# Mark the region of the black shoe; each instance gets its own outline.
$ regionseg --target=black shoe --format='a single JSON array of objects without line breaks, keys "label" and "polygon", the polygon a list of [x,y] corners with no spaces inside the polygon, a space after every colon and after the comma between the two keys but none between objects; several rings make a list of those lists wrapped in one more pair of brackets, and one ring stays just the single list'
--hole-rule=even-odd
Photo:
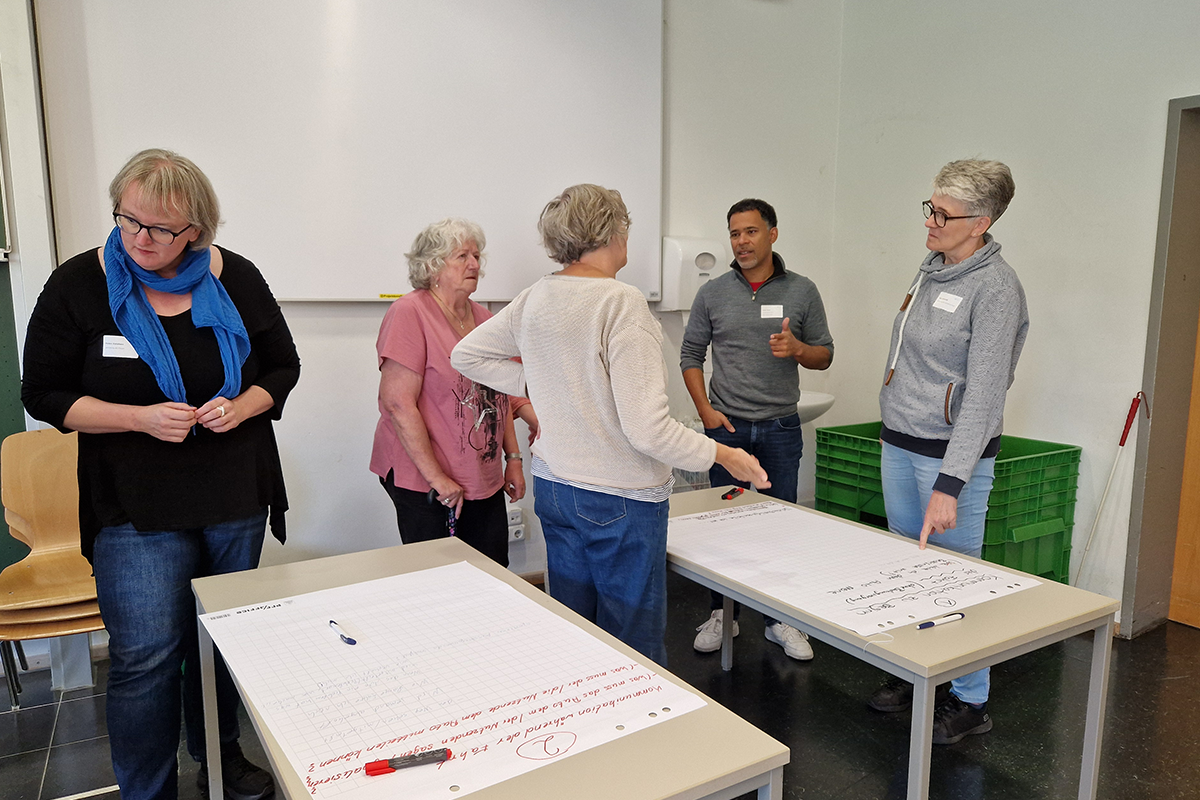
[{"label": "black shoe", "polygon": [[[907,710],[911,707],[913,695],[913,685],[903,679],[892,676],[883,685],[872,694],[868,701],[870,707],[880,712],[891,713]],[[935,690],[935,707],[945,702],[949,695],[949,684],[939,684]]]},{"label": "black shoe", "polygon": [[[238,743],[222,746],[222,772],[224,795],[229,800],[261,800],[274,794],[275,787],[272,775],[248,761],[243,754]],[[196,785],[207,795],[209,781],[206,761],[201,763]]]},{"label": "black shoe", "polygon": [[955,744],[966,736],[985,733],[992,729],[993,724],[986,710],[986,703],[978,708],[962,701],[952,693],[949,698],[935,709],[934,716],[932,740],[933,744]]}]

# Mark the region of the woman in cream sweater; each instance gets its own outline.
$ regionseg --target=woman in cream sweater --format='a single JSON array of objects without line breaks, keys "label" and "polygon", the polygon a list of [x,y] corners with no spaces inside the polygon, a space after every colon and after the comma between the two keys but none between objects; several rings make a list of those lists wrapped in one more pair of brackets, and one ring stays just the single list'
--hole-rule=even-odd
[{"label": "woman in cream sweater", "polygon": [[563,268],[539,280],[494,317],[466,336],[455,348],[450,362],[465,376],[506,393],[529,397],[539,410],[542,434],[532,447],[536,510],[546,539],[550,595],[652,659],[665,664],[667,502],[673,485],[672,466],[703,472],[718,462],[738,478],[769,487],[766,472],[747,452],[721,445],[673,420],[669,414],[661,330],[638,289],[614,279],[626,262],[629,216],[619,192],[586,183],[568,188],[544,208],[538,226],[548,255]]}]

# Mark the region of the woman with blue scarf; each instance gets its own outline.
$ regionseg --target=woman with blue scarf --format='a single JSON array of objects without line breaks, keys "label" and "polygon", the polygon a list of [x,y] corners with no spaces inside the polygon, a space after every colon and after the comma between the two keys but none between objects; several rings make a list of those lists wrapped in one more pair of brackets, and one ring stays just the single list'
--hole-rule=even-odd
[{"label": "woman with blue scarf", "polygon": [[[94,567],[101,613],[109,634],[110,670],[107,688],[107,721],[113,764],[123,798],[176,798],[179,719],[182,705],[189,753],[201,764],[197,783],[208,786],[192,578],[257,567],[268,519],[273,535],[283,542],[286,493],[272,425],[299,376],[299,358],[282,313],[258,270],[247,259],[213,244],[220,209],[210,182],[192,161],[165,150],[146,150],[133,157],[109,185],[115,225],[105,245],[68,260],[51,275],[30,319],[25,346],[22,399],[30,415],[65,431],[79,431],[80,544]],[[218,696],[222,767],[227,798],[257,800],[275,791],[271,775],[247,761],[238,746],[237,692],[222,664],[218,668]]]}]

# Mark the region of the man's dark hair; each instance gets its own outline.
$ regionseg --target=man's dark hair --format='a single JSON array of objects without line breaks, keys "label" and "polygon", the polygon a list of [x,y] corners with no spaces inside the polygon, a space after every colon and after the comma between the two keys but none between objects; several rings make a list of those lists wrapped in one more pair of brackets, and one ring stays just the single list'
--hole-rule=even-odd
[{"label": "man's dark hair", "polygon": [[773,207],[768,203],[760,199],[748,198],[735,203],[729,210],[727,214],[727,225],[734,214],[749,211],[758,211],[763,219],[767,224],[769,229],[777,227],[777,216]]}]

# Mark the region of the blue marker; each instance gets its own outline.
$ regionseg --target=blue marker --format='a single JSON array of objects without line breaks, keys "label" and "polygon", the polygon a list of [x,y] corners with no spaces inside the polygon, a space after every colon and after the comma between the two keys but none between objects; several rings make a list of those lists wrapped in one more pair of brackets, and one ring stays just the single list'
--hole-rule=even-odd
[{"label": "blue marker", "polygon": [[951,622],[957,621],[965,618],[965,614],[961,612],[955,612],[939,618],[921,623],[917,626],[917,630],[923,630]]},{"label": "blue marker", "polygon": [[357,641],[351,637],[340,627],[336,621],[330,619],[329,625],[339,636],[343,642],[349,645],[356,645]]}]

